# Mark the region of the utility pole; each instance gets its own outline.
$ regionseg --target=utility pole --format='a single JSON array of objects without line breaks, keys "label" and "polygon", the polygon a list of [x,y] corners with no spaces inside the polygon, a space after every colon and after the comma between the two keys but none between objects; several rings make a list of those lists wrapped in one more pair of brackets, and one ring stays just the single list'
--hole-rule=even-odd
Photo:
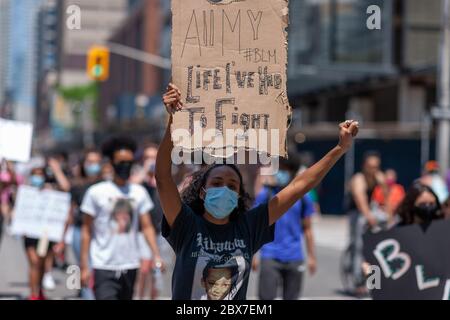
[{"label": "utility pole", "polygon": [[438,64],[438,75],[439,79],[438,84],[438,95],[439,103],[438,108],[434,109],[432,113],[438,123],[437,142],[437,151],[436,158],[440,165],[441,171],[441,175],[445,175],[448,171],[449,165],[450,137],[450,19],[450,0],[442,0],[442,26],[441,35],[440,56],[440,60]]},{"label": "utility pole", "polygon": [[430,156],[430,140],[431,120],[430,116],[427,112],[423,115],[423,119],[421,125],[421,168],[423,168],[426,162],[429,160]]},{"label": "utility pole", "polygon": [[[344,190],[348,190],[349,184],[352,177],[355,172],[355,141],[354,141],[350,149],[345,155],[344,160]],[[355,120],[359,122],[362,127],[362,125],[363,119],[359,113],[349,110],[345,113],[345,118]]]}]

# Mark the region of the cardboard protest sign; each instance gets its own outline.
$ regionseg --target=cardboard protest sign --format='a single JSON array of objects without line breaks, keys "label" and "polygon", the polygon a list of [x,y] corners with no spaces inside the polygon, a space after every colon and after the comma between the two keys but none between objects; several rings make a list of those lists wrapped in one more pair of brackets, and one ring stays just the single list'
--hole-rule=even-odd
[{"label": "cardboard protest sign", "polygon": [[[379,267],[380,273],[380,282],[378,288],[371,288],[371,295],[376,300],[404,299],[425,300],[450,300],[450,221],[435,221],[426,228],[416,225],[398,227],[388,231],[374,234],[365,234],[364,239],[364,253],[366,260],[370,265]],[[372,274],[373,280],[378,275]]]},{"label": "cardboard protest sign", "polygon": [[0,119],[0,159],[2,158],[13,161],[26,162],[29,160],[31,151],[32,137],[33,127],[31,123]]},{"label": "cardboard protest sign", "polygon": [[50,241],[58,242],[62,240],[64,225],[68,217],[70,206],[70,194],[62,192],[50,190],[40,190],[36,188],[28,186],[20,186],[18,192],[14,210],[14,215],[11,228],[11,233],[17,235],[23,235],[38,239],[46,235]]},{"label": "cardboard protest sign", "polygon": [[172,128],[172,137],[175,147],[180,147],[184,150],[203,150],[208,153],[218,156],[227,156],[241,149],[258,151],[273,155],[286,156],[286,135],[291,115],[286,89],[288,0],[172,0],[173,25],[172,46],[172,81],[180,88],[185,106],[181,112],[175,113]]}]

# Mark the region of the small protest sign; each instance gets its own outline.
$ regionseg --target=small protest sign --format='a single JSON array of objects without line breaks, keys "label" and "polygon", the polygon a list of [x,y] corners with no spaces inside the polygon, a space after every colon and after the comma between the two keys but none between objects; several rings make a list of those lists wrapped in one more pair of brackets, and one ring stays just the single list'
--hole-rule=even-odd
[{"label": "small protest sign", "polygon": [[37,239],[39,239],[44,236],[48,238],[48,240],[56,242],[61,241],[63,236],[64,226],[68,216],[70,207],[70,194],[62,192],[50,190],[42,190],[29,186],[20,186],[18,192],[14,210],[14,214],[11,229],[11,233],[17,235],[22,235]]}]

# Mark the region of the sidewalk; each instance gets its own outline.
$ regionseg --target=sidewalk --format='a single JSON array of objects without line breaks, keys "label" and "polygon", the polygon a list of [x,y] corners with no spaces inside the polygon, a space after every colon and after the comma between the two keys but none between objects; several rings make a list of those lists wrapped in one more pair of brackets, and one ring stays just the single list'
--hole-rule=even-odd
[{"label": "sidewalk", "polygon": [[315,216],[313,219],[313,229],[316,245],[328,248],[331,248],[342,251],[346,248],[348,243],[349,225],[347,216],[345,215],[339,216],[324,215],[320,216]]}]

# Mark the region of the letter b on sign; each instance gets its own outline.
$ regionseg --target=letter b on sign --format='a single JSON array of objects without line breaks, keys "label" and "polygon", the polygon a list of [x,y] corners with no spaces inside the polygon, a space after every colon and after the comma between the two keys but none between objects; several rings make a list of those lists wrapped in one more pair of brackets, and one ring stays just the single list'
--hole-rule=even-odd
[{"label": "letter b on sign", "polygon": [[386,278],[391,278],[394,280],[398,279],[406,273],[411,265],[411,259],[409,255],[400,251],[400,245],[397,240],[392,239],[388,239],[379,243],[373,253],[378,261]]}]

